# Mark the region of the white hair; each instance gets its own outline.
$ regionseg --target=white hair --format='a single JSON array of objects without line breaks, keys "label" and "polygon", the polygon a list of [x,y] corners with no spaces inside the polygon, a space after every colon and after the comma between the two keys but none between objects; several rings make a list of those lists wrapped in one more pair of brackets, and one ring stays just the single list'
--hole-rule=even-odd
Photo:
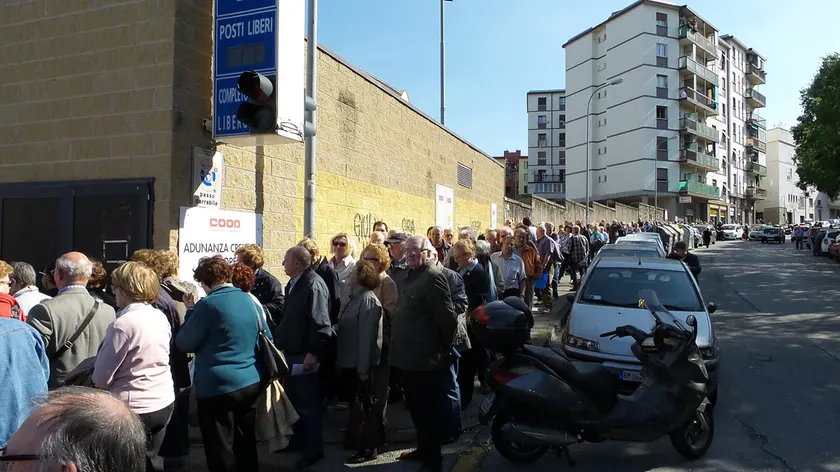
[{"label": "white hair", "polygon": [[66,254],[56,260],[56,264],[55,269],[65,278],[72,282],[81,281],[87,281],[91,277],[93,266],[92,262],[86,257],[81,258],[77,261],[71,260]]},{"label": "white hair", "polygon": [[490,255],[492,251],[491,250],[491,246],[489,242],[485,240],[478,240],[475,245],[475,249],[476,255]]}]

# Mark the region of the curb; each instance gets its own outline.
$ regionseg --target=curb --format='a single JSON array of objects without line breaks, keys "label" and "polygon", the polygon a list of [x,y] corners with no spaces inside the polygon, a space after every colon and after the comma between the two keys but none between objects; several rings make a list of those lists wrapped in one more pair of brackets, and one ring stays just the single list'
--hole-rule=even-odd
[{"label": "curb", "polygon": [[482,440],[481,444],[474,446],[467,452],[460,456],[458,460],[450,470],[450,472],[473,472],[479,469],[482,465],[490,450],[489,440]]}]

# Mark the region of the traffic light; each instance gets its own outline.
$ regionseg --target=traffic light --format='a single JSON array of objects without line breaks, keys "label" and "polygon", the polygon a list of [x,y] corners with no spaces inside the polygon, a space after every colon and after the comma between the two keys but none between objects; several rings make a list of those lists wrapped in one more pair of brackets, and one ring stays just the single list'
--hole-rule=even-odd
[{"label": "traffic light", "polygon": [[246,71],[241,74],[237,83],[238,90],[250,100],[240,104],[237,113],[237,119],[251,128],[252,133],[271,133],[277,130],[277,102],[275,93],[276,83],[276,76],[265,76],[255,71]]}]

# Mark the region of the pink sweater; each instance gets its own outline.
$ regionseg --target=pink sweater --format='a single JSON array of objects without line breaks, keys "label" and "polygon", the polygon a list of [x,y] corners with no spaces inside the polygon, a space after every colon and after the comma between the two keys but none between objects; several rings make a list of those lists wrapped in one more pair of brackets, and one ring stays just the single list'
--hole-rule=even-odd
[{"label": "pink sweater", "polygon": [[159,411],[175,401],[174,386],[170,370],[169,359],[171,332],[170,324],[163,313],[150,305],[143,303],[132,303],[119,311],[115,321],[108,327],[102,347],[96,358],[93,377],[93,381],[97,387],[118,395],[136,414],[145,414]]}]

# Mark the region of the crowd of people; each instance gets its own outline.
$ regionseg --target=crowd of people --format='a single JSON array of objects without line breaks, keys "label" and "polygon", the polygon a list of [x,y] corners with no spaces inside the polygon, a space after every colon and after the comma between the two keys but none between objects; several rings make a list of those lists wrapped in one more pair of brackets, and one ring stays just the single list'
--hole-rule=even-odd
[{"label": "crowd of people", "polygon": [[[386,440],[387,404],[404,400],[417,430],[417,448],[400,456],[400,460],[417,461],[422,471],[442,470],[441,447],[461,435],[461,412],[469,405],[477,388],[484,389],[489,355],[473,336],[467,319],[482,304],[514,295],[532,307],[536,297],[547,311],[558,296],[558,280],[568,272],[574,285],[598,247],[630,232],[650,230],[650,223],[534,224],[528,218],[477,234],[473,228],[429,228],[426,236],[412,236],[378,221],[361,249],[346,233],[332,236],[325,251],[311,238],[287,250],[281,264],[288,280],[285,285],[265,269],[263,248],[251,243],[237,249],[234,264],[219,255],[202,258],[191,274],[178,274],[178,254],[167,250],[140,249],[108,274],[101,262],[74,251],[63,255],[40,278],[28,262],[0,263],[0,352],[4,394],[0,396],[0,448],[4,448],[4,460],[55,462],[68,470],[147,471],[176,470],[188,453],[192,395],[209,471],[258,470],[257,442],[263,438],[286,437],[276,449],[301,452],[296,467],[302,470],[323,459],[322,413],[325,408],[350,409],[345,445],[355,450],[346,462],[363,463],[375,459]],[[256,346],[262,331],[284,355],[289,368],[281,383],[290,411],[272,413],[259,406],[272,382]],[[122,447],[121,453],[103,458],[105,447]],[[361,408],[366,424],[362,433],[357,424]],[[88,467],[92,461],[107,461],[111,466]],[[260,418],[271,413],[271,422]]]}]

